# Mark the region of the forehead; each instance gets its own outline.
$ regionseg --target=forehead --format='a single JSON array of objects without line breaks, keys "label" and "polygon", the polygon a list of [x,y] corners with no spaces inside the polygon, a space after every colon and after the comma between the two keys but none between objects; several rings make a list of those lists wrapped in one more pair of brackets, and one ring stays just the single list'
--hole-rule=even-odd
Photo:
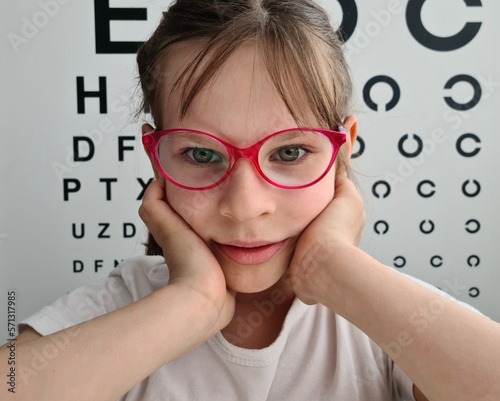
[{"label": "forehead", "polygon": [[[165,64],[165,78],[163,95],[161,100],[162,128],[186,128],[195,129],[211,133],[229,142],[243,146],[247,146],[274,132],[294,127],[298,125],[271,80],[257,46],[252,43],[242,44],[217,71],[215,75],[203,89],[197,94],[184,117],[181,119],[182,95],[183,86],[189,86],[193,82],[183,82],[172,92],[173,85],[185,69],[190,66],[201,49],[200,45],[189,43],[182,43],[169,50],[168,58]],[[310,112],[309,126],[316,125]],[[294,101],[300,103],[300,99],[294,97]],[[200,71],[204,70],[203,60]]]}]

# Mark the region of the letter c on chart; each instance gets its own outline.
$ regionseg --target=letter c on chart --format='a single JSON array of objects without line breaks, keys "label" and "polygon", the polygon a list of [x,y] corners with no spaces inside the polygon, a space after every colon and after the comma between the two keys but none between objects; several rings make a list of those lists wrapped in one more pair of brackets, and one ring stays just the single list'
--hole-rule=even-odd
[{"label": "letter c on chart", "polygon": [[365,102],[369,108],[375,111],[378,111],[378,106],[371,98],[370,92],[374,85],[382,82],[387,84],[391,87],[393,94],[392,98],[386,105],[386,112],[392,109],[396,106],[400,99],[401,93],[399,86],[396,81],[392,78],[388,76],[383,75],[379,75],[374,77],[367,81],[363,89],[363,97]]},{"label": "letter c on chart", "polygon": [[476,188],[475,188],[474,192],[468,192],[467,189],[468,185],[469,187],[470,180],[466,180],[463,184],[462,187],[462,191],[465,196],[470,197],[474,197],[478,195],[481,189],[481,187],[478,181],[476,180],[471,181],[473,182]]},{"label": "letter c on chart", "polygon": [[476,287],[471,287],[469,290],[469,296],[474,298],[479,296],[480,292],[480,290]]},{"label": "letter c on chart", "polygon": [[465,103],[459,103],[455,101],[452,97],[448,96],[444,98],[446,103],[454,110],[463,111],[471,109],[476,106],[479,102],[481,98],[482,94],[482,90],[480,85],[478,81],[474,78],[468,75],[461,74],[453,77],[446,83],[444,89],[451,89],[456,83],[461,81],[469,83],[473,88],[474,92],[474,96],[469,102]]},{"label": "letter c on chart", "polygon": [[[478,32],[481,26],[481,22],[467,22],[460,32],[454,35],[447,37],[439,37],[432,34],[426,29],[422,21],[422,10],[425,0],[409,0],[406,9],[406,19],[409,30],[413,37],[422,45],[432,50],[441,51],[446,51],[455,50],[464,46],[474,39]],[[482,7],[481,0],[464,0],[467,7]]]},{"label": "letter c on chart", "polygon": [[481,143],[479,137],[474,134],[470,133],[466,133],[462,135],[457,139],[456,146],[457,151],[461,156],[468,157],[472,157],[478,154],[481,149],[481,147],[477,147],[473,150],[469,152],[464,151],[462,147],[462,142],[466,139],[470,139],[474,140],[475,143]]},{"label": "letter c on chart", "polygon": [[437,268],[438,267],[442,266],[442,260],[443,260],[441,256],[437,255],[436,255],[431,258],[430,262],[432,266]]},{"label": "letter c on chart", "polygon": [[[374,225],[374,231],[378,234],[382,234],[382,235],[387,233],[389,229],[389,227],[388,223],[382,220],[378,220]],[[384,231],[379,231],[379,228],[377,228],[381,225],[384,226]]]},{"label": "letter c on chart", "polygon": [[407,152],[403,147],[404,144],[408,138],[408,134],[405,134],[405,135],[401,137],[398,143],[398,148],[400,153],[404,156],[408,158],[413,158],[417,156],[422,152],[423,148],[423,142],[419,136],[415,134],[413,134],[413,138],[417,143],[418,146],[416,151],[415,151],[411,153]]},{"label": "letter c on chart", "polygon": [[476,255],[472,255],[468,257],[467,262],[468,266],[473,267],[478,267],[480,263],[480,258]]},{"label": "letter c on chart", "polygon": [[[433,221],[431,220],[423,220],[420,224],[420,231],[425,234],[429,234],[433,232],[435,227]],[[425,225],[427,221],[430,226],[430,228],[428,229],[424,229],[424,225]]]},{"label": "letter c on chart", "polygon": [[394,266],[398,268],[402,268],[406,263],[406,259],[402,256],[396,256],[393,261]]},{"label": "letter c on chart", "polygon": [[[388,182],[383,180],[378,180],[380,181],[375,182],[372,187],[372,192],[375,197],[380,198],[384,198],[388,197],[391,192],[391,188]],[[380,185],[385,187],[385,191],[382,195],[378,193],[377,189]]]},{"label": "letter c on chart", "polygon": [[436,192],[433,188],[431,191],[423,193],[422,188],[425,184],[428,184],[430,187],[435,188],[435,184],[432,181],[428,180],[424,180],[420,182],[417,187],[417,191],[420,196],[426,198],[432,197],[435,193]]},{"label": "letter c on chart", "polygon": [[[466,231],[473,234],[478,232],[480,228],[480,224],[477,220],[473,219],[470,219],[465,223],[466,227]],[[468,226],[472,225],[470,224],[475,225],[475,228],[471,228]]]}]

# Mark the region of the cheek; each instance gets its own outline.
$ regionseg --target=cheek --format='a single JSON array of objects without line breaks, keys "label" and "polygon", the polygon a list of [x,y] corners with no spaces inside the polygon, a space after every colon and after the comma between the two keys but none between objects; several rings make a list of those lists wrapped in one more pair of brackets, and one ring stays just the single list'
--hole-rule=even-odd
[{"label": "cheek", "polygon": [[311,187],[300,190],[295,190],[298,192],[295,195],[288,198],[289,208],[289,215],[291,219],[296,222],[296,229],[299,233],[306,228],[308,224],[318,216],[332,200],[334,196],[335,176],[329,174],[321,181]]},{"label": "cheek", "polygon": [[197,191],[185,190],[167,182],[166,193],[166,197],[167,201],[174,211],[176,211],[197,233],[201,234],[198,230],[198,228],[202,227],[206,220],[211,215],[210,211],[210,207],[213,202],[208,191]]}]

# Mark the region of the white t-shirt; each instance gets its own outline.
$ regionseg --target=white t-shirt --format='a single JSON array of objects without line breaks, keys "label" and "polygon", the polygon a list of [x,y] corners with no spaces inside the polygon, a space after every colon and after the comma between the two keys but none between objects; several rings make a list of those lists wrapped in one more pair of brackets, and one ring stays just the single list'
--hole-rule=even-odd
[{"label": "white t-shirt", "polygon": [[[163,366],[130,390],[118,401],[173,401],[184,400],[237,401],[292,400],[303,401],[351,401],[362,400],[371,401],[414,400],[411,381],[393,361],[366,335],[352,324],[321,305],[308,306],[295,299],[287,315],[281,332],[273,344],[263,349],[244,349],[231,344],[219,333],[191,352]],[[144,297],[168,283],[168,269],[162,256],[142,256],[126,260],[112,272],[104,282],[79,288],[21,322],[20,330],[27,324],[44,336],[125,306]],[[271,313],[271,305],[262,306],[262,314]],[[138,346],[148,347],[147,335]],[[259,324],[257,316],[248,324]],[[429,285],[412,278],[423,285]]]}]

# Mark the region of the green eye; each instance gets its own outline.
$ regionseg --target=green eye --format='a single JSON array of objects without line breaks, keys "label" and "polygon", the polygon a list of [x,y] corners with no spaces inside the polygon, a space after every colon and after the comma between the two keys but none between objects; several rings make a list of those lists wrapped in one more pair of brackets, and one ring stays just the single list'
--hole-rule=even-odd
[{"label": "green eye", "polygon": [[203,164],[217,162],[222,162],[221,156],[214,151],[210,149],[204,148],[194,148],[185,153],[195,162]]},{"label": "green eye", "polygon": [[193,158],[198,162],[202,163],[206,163],[211,161],[214,153],[210,149],[197,148],[193,150]]},{"label": "green eye", "polygon": [[304,150],[298,147],[292,146],[288,146],[282,148],[278,150],[277,154],[278,154],[280,160],[283,161],[287,162],[294,161],[303,155],[305,152]]}]

